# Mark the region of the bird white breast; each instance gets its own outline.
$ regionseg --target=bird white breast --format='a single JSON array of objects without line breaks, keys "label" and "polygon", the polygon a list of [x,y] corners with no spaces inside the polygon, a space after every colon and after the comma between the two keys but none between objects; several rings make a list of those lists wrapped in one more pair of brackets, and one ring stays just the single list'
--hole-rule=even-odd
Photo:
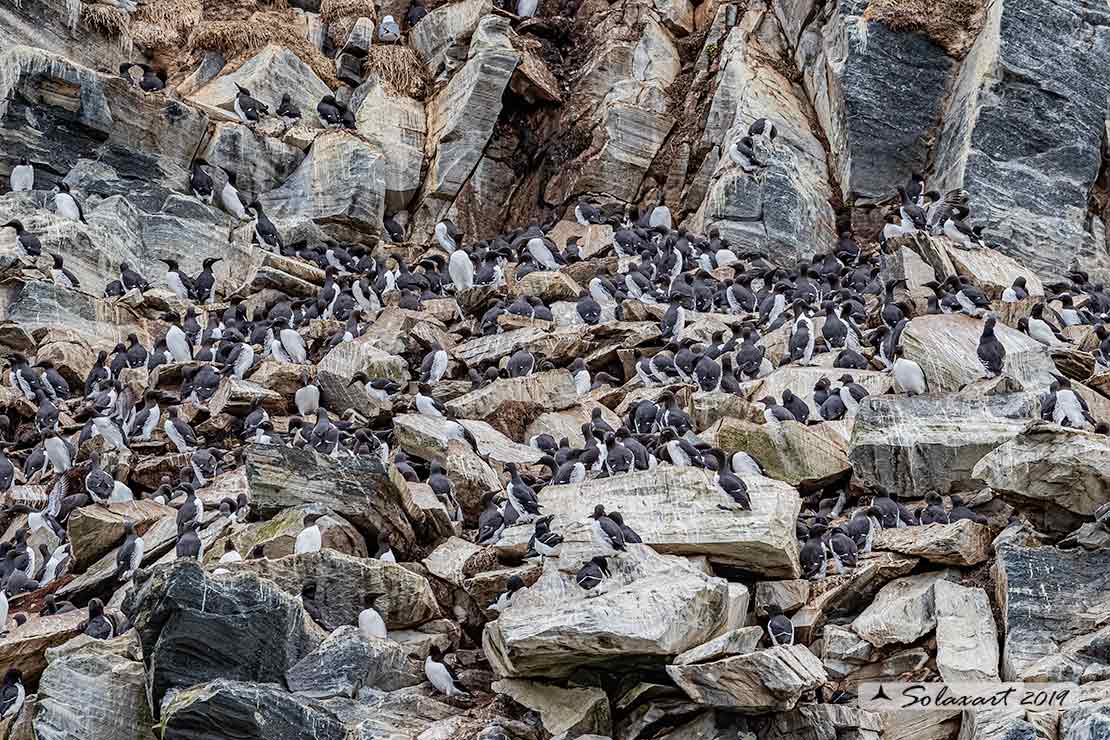
[{"label": "bird white breast", "polygon": [[1081,404],[1073,391],[1065,389],[1057,393],[1053,416],[1053,421],[1059,425],[1066,420],[1071,427],[1088,428],[1089,424],[1084,417]]},{"label": "bird white breast", "polygon": [[178,326],[174,325],[168,331],[166,337],[166,345],[175,362],[187,362],[192,360],[192,354],[190,350],[186,335]]},{"label": "bird white breast", "polygon": [[467,254],[461,250],[457,250],[451,253],[448,270],[454,284],[457,290],[464,290],[474,287],[474,271],[473,266]]},{"label": "bird white breast", "polygon": [[678,441],[671,441],[667,443],[667,450],[673,464],[677,466],[689,466],[691,463],[690,458],[682,448]]},{"label": "bird white breast", "polygon": [[220,557],[219,562],[222,563],[229,563],[240,562],[242,561],[242,557],[239,552],[235,550],[227,551]]},{"label": "bird white breast", "polygon": [[358,624],[360,632],[363,638],[368,640],[372,638],[381,639],[387,639],[387,628],[380,614],[374,608],[366,608],[358,615]]},{"label": "bird white breast", "polygon": [[441,417],[442,415],[432,402],[432,399],[422,395],[418,395],[416,398],[416,405],[419,413],[426,416]]},{"label": "bird white breast", "polygon": [[281,329],[280,336],[280,341],[282,346],[290,358],[292,362],[299,364],[304,364],[307,360],[306,352],[303,340],[299,334],[294,330],[289,328]]},{"label": "bird white breast", "polygon": [[120,503],[134,501],[134,496],[131,490],[124,484],[115,480],[113,490],[108,499],[109,503]]},{"label": "bird white breast", "polygon": [[449,696],[462,693],[455,687],[454,682],[449,673],[444,665],[435,661],[428,657],[425,661],[425,674],[431,684],[442,693]]},{"label": "bird white breast", "polygon": [[899,357],[893,365],[893,372],[898,385],[907,393],[916,395],[926,393],[924,373],[918,364],[905,358]]},{"label": "bird white breast", "polygon": [[549,270],[557,270],[558,266],[550,250],[542,239],[538,237],[532,237],[527,243],[527,250],[532,257],[545,268]]},{"label": "bird white breast", "polygon": [[319,409],[319,400],[320,396],[319,389],[314,386],[305,386],[295,392],[295,403],[301,416],[308,416],[313,414]]},{"label": "bird white breast", "polygon": [[904,233],[903,228],[894,223],[887,223],[883,229],[883,235],[884,239],[890,239],[902,236]]},{"label": "bird white breast", "polygon": [[171,291],[180,298],[184,299],[188,299],[188,292],[184,285],[178,272],[172,271],[167,273],[167,284]]},{"label": "bird white breast", "polygon": [[228,182],[224,187],[221,193],[221,201],[225,209],[230,214],[240,221],[247,219],[246,210],[241,201],[237,189]]},{"label": "bird white breast", "polygon": [[649,218],[649,226],[652,227],[662,226],[669,230],[672,228],[672,218],[670,210],[667,206],[660,205],[654,208]]},{"label": "bird white breast", "polygon": [[[517,7],[517,14],[519,17],[526,18],[534,16],[538,6],[538,0],[518,0]],[[584,221],[580,221],[580,223],[587,223]]]},{"label": "bird white breast", "polygon": [[573,378],[576,386],[576,391],[579,395],[583,395],[589,393],[591,389],[591,381],[589,371],[583,370],[574,374]]},{"label": "bird white breast", "polygon": [[439,382],[444,376],[447,370],[448,364],[448,357],[446,351],[441,349],[436,352],[433,359],[430,375],[431,383]]},{"label": "bird white breast", "polygon": [[1050,327],[1044,321],[1034,318],[1030,318],[1028,324],[1029,332],[1029,336],[1039,342],[1047,346],[1052,346],[1056,344],[1057,340]]},{"label": "bird white breast", "polygon": [[10,179],[10,185],[13,192],[29,191],[33,189],[34,179],[34,171],[32,165],[18,165],[12,169]]},{"label": "bird white breast", "polygon": [[315,524],[302,530],[298,535],[295,542],[295,554],[317,552],[321,550],[322,544],[322,536],[319,527]]},{"label": "bird white breast", "polygon": [[80,212],[76,203],[72,196],[66,193],[58,193],[55,197],[55,201],[58,215],[67,219],[76,220],[80,220]]},{"label": "bird white breast", "polygon": [[1005,289],[1002,295],[1002,301],[1009,303],[1017,302],[1019,300],[1016,293],[1012,287]]},{"label": "bird white breast", "polygon": [[234,367],[234,371],[237,378],[242,379],[247,371],[252,366],[254,358],[254,350],[251,345],[244,343],[241,350]]},{"label": "bird white breast", "polygon": [[56,284],[64,288],[71,289],[74,287],[71,280],[68,277],[63,270],[55,269],[52,272],[52,276]]}]

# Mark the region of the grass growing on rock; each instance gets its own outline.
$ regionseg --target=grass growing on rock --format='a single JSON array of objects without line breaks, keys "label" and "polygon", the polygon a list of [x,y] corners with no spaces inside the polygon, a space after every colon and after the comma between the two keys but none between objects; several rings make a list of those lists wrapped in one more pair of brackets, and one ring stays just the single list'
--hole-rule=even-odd
[{"label": "grass growing on rock", "polygon": [[221,53],[229,62],[224,74],[232,71],[268,44],[275,44],[286,47],[307,64],[324,83],[333,89],[339,84],[335,76],[334,62],[326,57],[307,40],[297,19],[292,11],[259,11],[246,20],[205,22],[190,36],[189,45],[191,51],[213,51]]},{"label": "grass growing on rock", "polygon": [[879,22],[894,31],[922,33],[956,59],[962,58],[976,38],[985,21],[986,7],[984,0],[871,0],[863,16],[864,20]]},{"label": "grass growing on rock", "polygon": [[98,4],[83,5],[81,13],[81,21],[85,26],[110,38],[115,38],[126,34],[128,27],[128,16],[116,7]]},{"label": "grass growing on rock", "polygon": [[425,99],[430,83],[425,66],[417,50],[410,47],[395,45],[377,45],[370,48],[364,63],[364,73],[366,77],[375,76],[380,79],[386,92],[392,95],[404,96],[420,100]]}]

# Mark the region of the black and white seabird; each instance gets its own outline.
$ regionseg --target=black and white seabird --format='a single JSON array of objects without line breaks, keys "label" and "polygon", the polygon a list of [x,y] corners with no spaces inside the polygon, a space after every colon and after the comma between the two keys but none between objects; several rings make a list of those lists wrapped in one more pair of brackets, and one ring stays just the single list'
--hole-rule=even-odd
[{"label": "black and white seabird", "polygon": [[134,521],[126,520],[124,524],[124,532],[125,538],[117,553],[116,564],[116,578],[121,581],[128,581],[141,565],[144,554],[145,543],[142,537],[136,534]]},{"label": "black and white seabird", "polygon": [[57,215],[63,218],[87,223],[80,203],[72,193],[69,185],[63,181],[57,187],[57,191],[54,198]]},{"label": "black and white seabird", "polygon": [[592,521],[591,528],[594,542],[599,546],[615,550],[626,550],[624,535],[620,527],[610,517],[606,516],[604,506],[597,504],[591,517]]},{"label": "black and white seabird", "polygon": [[449,697],[469,697],[468,693],[460,687],[458,676],[445,662],[440,648],[434,643],[429,647],[429,652],[424,664],[424,669],[426,677],[436,690]]},{"label": "black and white seabird", "polygon": [[303,528],[298,534],[295,541],[294,554],[312,553],[320,551],[322,547],[322,533],[318,521],[324,514],[317,512],[309,512],[303,516]]},{"label": "black and white seabird", "polygon": [[766,610],[769,618],[766,627],[769,640],[772,646],[785,645],[792,645],[794,641],[794,626],[790,619],[784,615],[782,608],[776,604],[768,604]]},{"label": "black and white seabird", "polygon": [[298,106],[293,102],[289,93],[284,93],[276,111],[277,115],[285,119],[294,120],[299,120],[301,117],[301,112]]},{"label": "black and white seabird", "polygon": [[283,245],[282,237],[276,227],[263,211],[261,203],[256,199],[251,202],[249,207],[255,218],[254,238],[259,245],[280,252]]},{"label": "black and white seabird", "polygon": [[[0,719],[4,720],[17,717],[23,707],[26,695],[22,680],[22,672],[16,668],[9,668],[5,673],[3,682],[0,686]],[[6,597],[0,590],[0,597],[3,601],[0,611],[0,630],[6,631],[6,625],[8,613],[8,606]]]},{"label": "black and white seabird", "polygon": [[269,109],[267,105],[252,97],[250,91],[236,83],[237,93],[234,103],[234,110],[242,123],[248,125],[254,125],[265,115],[269,113]]},{"label": "black and white seabird", "polygon": [[42,253],[42,248],[41,243],[37,236],[25,230],[21,221],[17,220],[11,220],[1,226],[0,228],[12,228],[16,233],[17,248],[23,253],[19,256],[32,257],[39,257]]},{"label": "black and white seabird", "polygon": [[591,590],[600,584],[605,577],[612,577],[607,564],[607,558],[604,556],[595,556],[581,567],[576,575],[576,583],[585,590]]},{"label": "black and white seabird", "polygon": [[115,625],[111,618],[105,614],[103,602],[97,598],[93,598],[88,604],[88,618],[83,626],[82,633],[94,639],[105,640],[112,639],[116,633]]},{"label": "black and white seabird", "polygon": [[12,192],[25,192],[34,190],[34,168],[30,161],[25,157],[19,159],[19,163],[12,168],[10,175],[10,188]]},{"label": "black and white seabird", "polygon": [[250,217],[248,213],[248,204],[238,189],[236,183],[237,177],[235,173],[225,170],[227,179],[220,193],[220,203],[225,211],[239,221],[247,221]]},{"label": "black and white seabird", "polygon": [[983,330],[977,348],[977,355],[984,369],[991,378],[1000,376],[1003,370],[1006,351],[1004,346],[995,335],[996,318],[989,315],[984,323]]}]

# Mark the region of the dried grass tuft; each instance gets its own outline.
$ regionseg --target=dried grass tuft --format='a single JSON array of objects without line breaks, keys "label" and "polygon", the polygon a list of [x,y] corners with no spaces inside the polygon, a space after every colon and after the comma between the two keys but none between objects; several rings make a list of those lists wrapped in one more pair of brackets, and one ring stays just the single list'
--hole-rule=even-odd
[{"label": "dried grass tuft", "polygon": [[189,38],[189,51],[217,51],[230,63],[223,73],[231,72],[259,50],[269,44],[275,44],[286,47],[306,63],[325,84],[333,88],[337,86],[334,63],[326,57],[308,41],[294,13],[289,10],[256,12],[246,20],[203,22]]},{"label": "dried grass tuft", "polygon": [[185,45],[189,35],[201,20],[201,0],[151,0],[140,5],[132,19],[131,32],[136,44],[145,49],[176,49]]},{"label": "dried grass tuft", "polygon": [[325,23],[332,23],[346,17],[358,18],[363,17],[373,18],[375,14],[374,4],[368,0],[324,0],[321,4],[320,19]]},{"label": "dried grass tuft", "polygon": [[863,16],[865,20],[879,22],[896,32],[913,32],[923,34],[956,59],[962,58],[975,40],[985,21],[987,3],[983,0],[871,0]]},{"label": "dried grass tuft", "polygon": [[422,101],[426,96],[430,87],[430,79],[423,61],[414,48],[396,45],[371,46],[365,61],[364,72],[365,77],[376,76],[381,80],[384,90],[390,95],[410,97]]},{"label": "dried grass tuft", "polygon": [[84,26],[109,38],[115,38],[123,36],[127,33],[129,22],[128,16],[122,11],[115,7],[98,4],[89,4],[83,6],[81,10],[81,22]]}]

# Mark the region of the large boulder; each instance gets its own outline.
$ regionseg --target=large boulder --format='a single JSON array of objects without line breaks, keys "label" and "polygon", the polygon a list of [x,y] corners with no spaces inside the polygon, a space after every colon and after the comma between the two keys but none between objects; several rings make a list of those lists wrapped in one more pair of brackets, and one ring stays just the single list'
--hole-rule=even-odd
[{"label": "large boulder", "polygon": [[999,548],[995,565],[997,601],[1001,614],[1004,636],[1001,675],[1004,681],[1079,681],[1087,668],[1105,670],[1104,650],[1110,635],[1101,616],[1104,598],[1101,579],[1110,563],[1110,551],[1061,550],[1050,547],[1031,548],[1007,545]]},{"label": "large boulder", "polygon": [[390,630],[413,627],[438,617],[440,612],[430,585],[426,578],[399,565],[379,560],[351,556],[328,550],[292,555],[277,559],[250,559],[222,566],[235,573],[250,572],[293,597],[299,597],[305,583],[316,585],[315,603],[322,622],[330,627],[354,624],[365,605],[366,596],[371,593],[380,594],[374,606]]},{"label": "large boulder", "polygon": [[728,454],[740,451],[748,452],[760,465],[766,475],[804,489],[818,488],[847,476],[851,469],[846,434],[834,421],[808,426],[798,422],[788,421],[776,424],[756,423],[748,420],[725,417],[704,433]]},{"label": "large boulder", "polygon": [[135,525],[136,532],[141,536],[158,521],[168,516],[177,516],[172,508],[153,501],[144,500],[111,504],[107,507],[89,506],[78,508],[69,517],[66,528],[74,560],[79,569],[85,569],[121,543],[124,536],[124,524],[129,521]]},{"label": "large boulder", "polygon": [[45,652],[49,649],[63,644],[80,633],[80,626],[87,618],[87,613],[79,610],[42,617],[32,615],[25,624],[17,628],[4,626],[11,631],[4,639],[0,640],[0,663],[7,668],[21,669],[26,682],[31,683],[37,679],[46,666]]},{"label": "large boulder", "polygon": [[[304,158],[304,154],[299,148],[288,145],[275,138],[260,136],[248,127],[237,122],[221,122],[214,125],[213,133],[201,155],[206,161],[236,175],[236,187],[249,199],[251,195],[267,192],[281,185],[293,173]],[[218,192],[225,179],[214,167],[209,167]],[[229,77],[220,77],[215,84],[219,84]],[[235,96],[235,88],[231,87],[231,101]]]},{"label": "large boulder", "polygon": [[[907,324],[901,336],[906,358],[914,361],[921,366],[932,393],[958,391],[979,379],[986,377],[986,372],[978,358],[977,349],[984,323],[971,317],[957,314],[917,316]],[[1000,323],[995,326],[995,334],[1006,350],[1002,374],[1015,379],[1028,391],[1045,389],[1053,381],[1056,368],[1045,346],[1016,330]]]},{"label": "large boulder", "polygon": [[508,696],[518,703],[539,713],[545,730],[557,736],[565,732],[567,737],[611,732],[609,699],[604,690],[590,687],[563,687],[518,679],[504,679],[494,683],[492,689],[499,694]]},{"label": "large boulder", "polygon": [[[991,213],[1006,213],[1006,218],[984,218],[986,240],[1047,278],[1065,275],[1077,258],[1086,270],[1105,278],[1110,264],[1103,249],[1105,212],[1091,219],[1088,198],[1101,172],[1100,146],[1105,137],[1105,111],[1102,102],[1110,91],[1110,81],[1088,71],[1110,62],[1107,27],[1076,0],[1047,4],[1032,0],[1014,0],[1003,4],[987,4],[985,27],[971,48],[951,92],[935,148],[930,187],[968,189],[972,204],[990,204]],[[1077,48],[1069,39],[1090,38],[1090,47]],[[1052,65],[1040,64],[1037,59],[1052,59]]]},{"label": "large boulder", "polygon": [[[471,42],[468,60],[427,103],[427,150],[433,154],[419,199],[413,226],[415,235],[428,236],[452,204],[481,158],[501,111],[503,93],[520,58],[508,38],[510,27],[507,18],[491,14],[481,17]],[[432,23],[426,28],[418,27],[422,37],[434,27]],[[459,9],[472,7],[475,3],[463,3]]]},{"label": "large boulder", "polygon": [[415,546],[417,536],[412,526],[424,517],[412,501],[405,481],[393,466],[385,467],[379,461],[365,457],[341,462],[309,451],[283,446],[251,445],[246,450],[245,457],[252,507],[265,517],[275,515],[288,508],[305,504],[317,504],[337,513],[367,534],[386,533],[393,547],[405,552]]},{"label": "large boulder", "polygon": [[855,475],[867,483],[877,484],[911,497],[921,497],[931,489],[945,494],[952,486],[972,479],[976,464],[990,451],[1022,432],[1030,421],[1038,415],[1039,404],[1035,395],[1016,393],[972,398],[957,395],[893,396],[866,398],[861,404],[853,426],[849,455]]},{"label": "large boulder", "polygon": [[147,671],[147,688],[156,716],[161,714],[162,700],[168,691],[178,691],[218,678],[259,682],[282,682],[286,671],[318,646],[326,634],[309,618],[299,599],[284,592],[274,584],[248,572],[218,579],[208,576],[195,561],[183,560],[138,573],[122,607],[137,631]]},{"label": "large boulder", "polygon": [[[749,512],[740,509],[712,480],[711,474],[697,468],[662,465],[653,470],[635,472],[568,485],[546,487],[538,494],[544,515],[555,515],[550,525],[557,531],[588,516],[599,501],[610,511],[620,511],[627,523],[657,552],[684,555],[703,555],[713,562],[740,567],[766,576],[791,578],[799,575],[794,525],[801,503],[794,488],[784,483],[760,476],[745,477],[753,509]],[[504,531],[497,548],[504,553],[523,554],[534,527],[523,525]]]},{"label": "large boulder", "polygon": [[878,647],[896,643],[910,644],[934,629],[936,622],[934,603],[934,588],[936,584],[954,577],[952,572],[945,570],[900,578],[884,586],[875,597],[872,603],[852,622],[852,629],[865,640]]},{"label": "large boulder", "polygon": [[287,221],[306,219],[317,223],[334,238],[357,241],[381,234],[385,200],[385,165],[381,150],[352,135],[341,132],[328,132],[316,138],[311,149],[300,165],[281,186],[258,197],[271,219]]},{"label": "large boulder", "polygon": [[987,454],[975,466],[973,475],[982,480],[993,489],[1017,500],[1029,500],[1053,509],[1058,507],[1085,517],[1092,516],[1100,506],[1110,501],[1110,445],[1104,435],[1074,430],[1048,423],[1032,424],[1024,433],[1010,439]]},{"label": "large boulder", "polygon": [[292,102],[299,108],[305,120],[316,120],[315,110],[322,97],[332,92],[317,76],[310,67],[288,48],[277,44],[268,44],[233,72],[217,77],[207,84],[188,94],[187,100],[208,108],[217,109],[235,119],[234,105],[238,85],[249,90],[252,97],[269,106],[271,114],[275,114],[284,94],[289,94]]},{"label": "large boulder", "polygon": [[937,666],[943,680],[948,683],[999,680],[999,651],[996,626],[987,593],[982,588],[970,588],[946,581],[939,581],[934,586],[937,650]]},{"label": "large boulder", "polygon": [[672,665],[667,667],[668,674],[689,697],[698,703],[727,708],[737,712],[754,714],[792,709],[804,693],[813,691],[828,679],[820,660],[803,645],[781,645],[708,663],[689,665]]},{"label": "large boulder", "polygon": [[74,738],[110,738],[122,740],[138,740],[149,737],[149,730],[153,723],[147,701],[144,665],[128,653],[133,643],[131,634],[107,641],[95,640],[83,635],[47,652],[48,665],[38,685],[35,718],[35,737],[41,740],[70,740]]},{"label": "large boulder", "polygon": [[237,680],[219,679],[190,687],[177,693],[163,710],[164,737],[187,738],[194,740],[223,740],[229,737],[275,740],[299,740],[307,736],[320,740],[347,740],[347,728],[333,713],[311,700],[290,694],[278,686]]},{"label": "large boulder", "polygon": [[658,554],[644,545],[631,545],[626,553],[608,561],[612,577],[589,592],[576,585],[574,575],[584,561],[583,557],[548,559],[543,576],[532,586],[516,594],[512,603],[496,621],[487,624],[483,637],[483,650],[496,674],[505,677],[532,676],[566,676],[580,666],[611,663],[626,666],[632,661],[658,662],[707,641],[727,628],[728,598],[727,582],[707,575],[684,558]]},{"label": "large boulder", "polygon": [[394,212],[405,208],[420,188],[425,154],[426,116],[424,103],[407,97],[389,95],[376,77],[372,77],[356,90],[355,96],[362,95],[362,103],[357,107],[356,119],[359,133],[379,145],[384,157],[384,174],[386,205],[387,211]]},{"label": "large boulder", "polygon": [[883,529],[877,533],[874,542],[875,549],[892,551],[921,558],[929,562],[948,565],[971,566],[984,562],[991,557],[991,531],[987,526],[965,519],[953,523]]},{"label": "large boulder", "polygon": [[[206,133],[209,117],[193,108],[163,95],[147,95],[117,73],[103,74],[73,62],[57,54],[24,46],[5,46],[0,63],[6,74],[0,81],[0,141],[9,157],[27,157],[36,163],[36,187],[44,190],[54,185],[83,158],[98,159],[121,175],[118,185],[138,181],[151,195],[143,210],[156,211],[170,191],[178,190],[188,175],[188,165]],[[115,194],[127,194],[126,188]]]},{"label": "large boulder", "polygon": [[[711,165],[702,201],[691,204],[696,210],[691,228],[700,232],[716,226],[723,237],[739,248],[765,250],[772,260],[787,265],[808,252],[813,239],[822,242],[835,239],[835,218],[830,204],[831,192],[825,147],[807,122],[811,105],[796,93],[797,87],[769,57],[764,38],[779,34],[778,23],[767,6],[748,9],[741,22],[732,25],[722,43],[713,45],[720,55],[720,67],[701,142],[712,149],[702,166]],[[746,173],[730,159],[729,148],[746,133],[751,123],[762,116],[774,121],[780,130],[773,147],[763,153],[768,165],[751,174]]]},{"label": "large boulder", "polygon": [[352,696],[362,687],[384,691],[390,691],[416,685],[425,680],[421,666],[409,656],[405,648],[392,640],[363,637],[357,626],[341,626],[326,638],[315,651],[307,655],[287,672],[285,678],[289,689],[297,694],[317,699],[323,699],[338,696]]}]

